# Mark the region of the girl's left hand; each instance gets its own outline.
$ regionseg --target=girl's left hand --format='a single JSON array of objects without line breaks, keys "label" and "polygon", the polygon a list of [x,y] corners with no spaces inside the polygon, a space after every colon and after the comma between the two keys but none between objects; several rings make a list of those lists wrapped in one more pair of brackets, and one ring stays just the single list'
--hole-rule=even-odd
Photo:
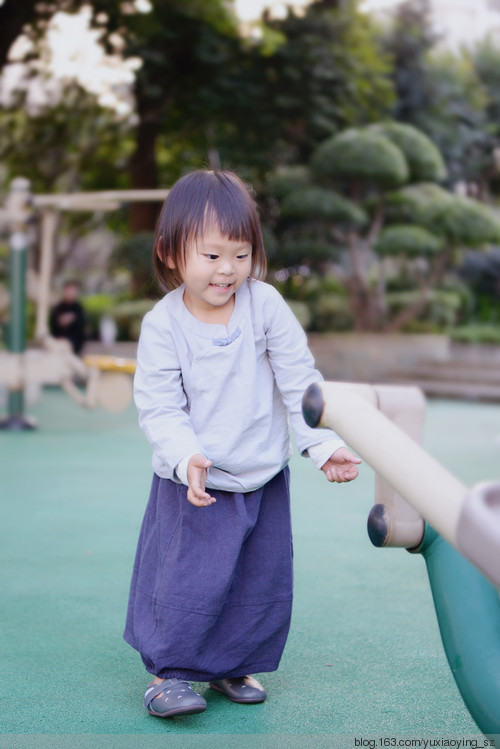
[{"label": "girl's left hand", "polygon": [[214,503],[217,500],[205,491],[205,485],[208,468],[212,465],[211,461],[201,454],[194,454],[189,461],[187,471],[188,485],[187,498],[190,503],[198,507],[203,507]]},{"label": "girl's left hand", "polygon": [[336,482],[341,483],[351,481],[358,476],[358,470],[356,466],[363,462],[344,447],[336,450],[325,464],[321,468],[330,482]]}]

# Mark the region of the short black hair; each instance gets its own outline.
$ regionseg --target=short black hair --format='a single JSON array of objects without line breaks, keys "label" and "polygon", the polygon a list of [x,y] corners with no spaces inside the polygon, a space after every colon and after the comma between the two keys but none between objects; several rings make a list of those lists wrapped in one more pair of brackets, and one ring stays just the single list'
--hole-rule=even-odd
[{"label": "short black hair", "polygon": [[[170,190],[164,203],[157,224],[154,245],[154,267],[160,285],[168,290],[181,286],[182,280],[180,271],[185,263],[187,244],[198,239],[210,225],[217,225],[222,235],[231,240],[250,242],[252,249],[252,261],[250,275],[256,278],[264,278],[267,264],[261,227],[256,204],[245,184],[234,172],[226,170],[198,170],[181,177]],[[167,262],[170,257],[176,268],[169,268]]]}]

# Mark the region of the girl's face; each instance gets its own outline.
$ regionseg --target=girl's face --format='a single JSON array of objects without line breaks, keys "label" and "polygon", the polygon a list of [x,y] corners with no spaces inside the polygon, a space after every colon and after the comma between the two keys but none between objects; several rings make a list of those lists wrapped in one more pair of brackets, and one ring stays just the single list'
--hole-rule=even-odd
[{"label": "girl's face", "polygon": [[208,227],[205,234],[187,246],[185,265],[179,269],[185,287],[184,296],[184,303],[191,313],[203,322],[213,322],[227,324],[234,305],[234,295],[249,276],[251,269],[252,247],[248,241],[231,240],[221,234],[217,227]]}]

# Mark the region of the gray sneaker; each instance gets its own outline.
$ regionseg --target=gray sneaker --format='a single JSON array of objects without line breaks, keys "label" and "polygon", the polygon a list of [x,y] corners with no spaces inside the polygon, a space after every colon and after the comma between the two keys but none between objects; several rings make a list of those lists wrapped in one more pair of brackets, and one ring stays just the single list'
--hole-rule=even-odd
[{"label": "gray sneaker", "polygon": [[171,678],[164,681],[160,684],[150,683],[146,691],[144,701],[144,706],[148,711],[152,715],[160,717],[172,717],[178,715],[194,714],[203,712],[207,708],[207,704],[204,698],[193,690],[188,681]]}]

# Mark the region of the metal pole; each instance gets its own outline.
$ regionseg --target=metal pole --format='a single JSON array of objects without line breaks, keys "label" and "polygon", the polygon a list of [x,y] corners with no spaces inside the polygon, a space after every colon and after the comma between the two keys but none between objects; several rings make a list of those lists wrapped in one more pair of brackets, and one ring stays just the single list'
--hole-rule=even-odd
[{"label": "metal pole", "polygon": [[41,264],[40,271],[39,290],[37,304],[37,316],[35,337],[38,342],[43,342],[49,335],[50,284],[51,284],[54,249],[56,230],[59,213],[55,208],[46,208],[42,210],[41,229]]},{"label": "metal pole", "polygon": [[24,361],[26,338],[26,263],[28,240],[27,230],[29,191],[29,182],[23,178],[18,178],[12,182],[11,189],[7,202],[6,209],[11,229],[10,240],[10,307],[8,347],[11,356],[16,359],[18,375],[14,384],[10,389],[8,395],[8,415],[6,419],[0,422],[0,428],[12,430],[33,429],[36,425],[32,418],[25,416],[24,409]]}]

